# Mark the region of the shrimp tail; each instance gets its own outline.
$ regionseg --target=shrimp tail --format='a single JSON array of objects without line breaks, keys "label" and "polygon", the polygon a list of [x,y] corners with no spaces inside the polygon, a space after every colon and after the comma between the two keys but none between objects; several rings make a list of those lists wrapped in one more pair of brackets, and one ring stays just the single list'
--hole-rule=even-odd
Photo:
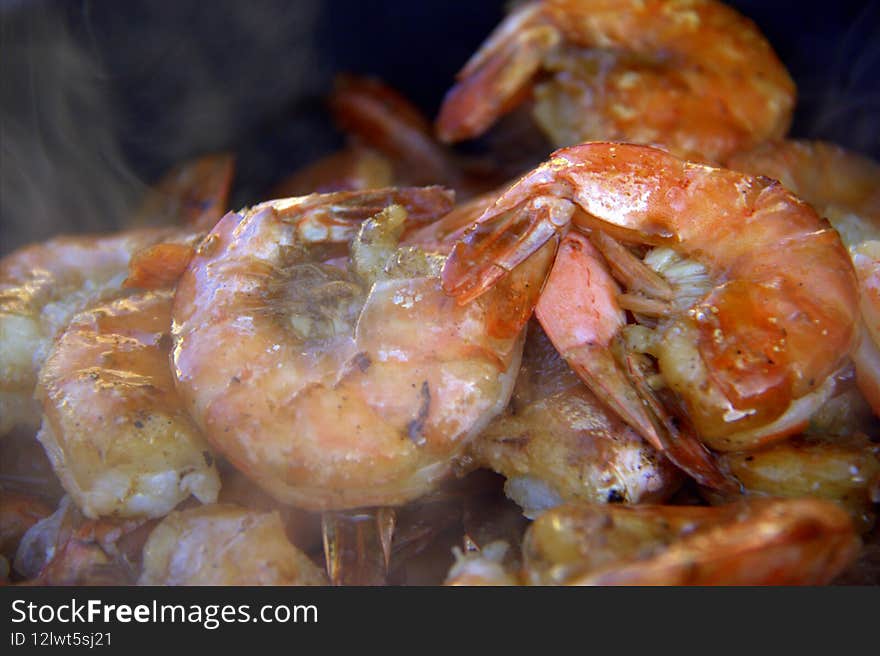
[{"label": "shrimp tail", "polygon": [[656,431],[661,443],[660,449],[668,459],[702,486],[730,494],[740,493],[742,485],[731,476],[724,473],[719,467],[710,451],[702,444],[689,420],[686,412],[674,395],[664,390],[657,394],[652,391],[646,381],[638,362],[643,356],[631,353],[626,355],[627,372],[640,398],[647,404],[653,416],[661,422],[663,429]]},{"label": "shrimp tail", "polygon": [[124,288],[136,288],[152,290],[161,289],[173,286],[184,272],[195,251],[194,245],[186,243],[170,243],[166,242],[151,246],[135,253],[129,265],[129,275],[123,283]]},{"label": "shrimp tail", "polygon": [[528,201],[506,212],[492,214],[492,207],[473,225],[453,248],[443,270],[442,279],[444,291],[456,297],[459,303],[463,305],[485,293],[502,278],[534,254],[547,242],[559,236],[562,228],[568,224],[575,207],[571,202],[550,197],[544,197]]},{"label": "shrimp tail", "polygon": [[576,232],[569,232],[563,239],[536,309],[536,314],[551,341],[572,369],[600,400],[655,448],[666,455],[674,464],[705,486],[718,489],[731,489],[735,485],[718,469],[709,453],[686,425],[669,415],[647,383],[636,354],[626,353],[620,357],[620,365],[612,349],[618,332],[625,322],[625,316],[617,301],[620,289],[608,270],[605,260],[589,238]]},{"label": "shrimp tail", "polygon": [[181,224],[196,230],[209,230],[224,214],[235,167],[235,157],[230,153],[216,153],[186,162],[168,172],[147,194],[140,207],[131,220],[134,225],[150,225],[166,222],[168,218],[175,217]]},{"label": "shrimp tail", "polygon": [[471,59],[457,76],[459,82],[447,94],[436,122],[436,133],[441,141],[451,143],[475,137],[486,131],[497,119],[517,106],[530,92],[530,83],[539,71],[546,56],[562,40],[558,30],[542,19],[540,3],[528,3],[512,13],[503,21],[484,45]]},{"label": "shrimp tail", "polygon": [[440,182],[456,187],[461,185],[460,175],[443,148],[434,140],[429,121],[403,96],[377,79],[342,74],[336,77],[334,91],[330,100],[330,107],[336,123],[357,141],[377,150],[386,156],[399,167],[405,167],[406,178],[416,183]]}]

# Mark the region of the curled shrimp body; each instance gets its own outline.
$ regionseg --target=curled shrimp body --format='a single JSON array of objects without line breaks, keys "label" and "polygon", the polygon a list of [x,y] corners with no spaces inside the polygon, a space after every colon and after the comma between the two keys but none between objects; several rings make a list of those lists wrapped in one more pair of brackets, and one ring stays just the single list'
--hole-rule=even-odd
[{"label": "curled shrimp body", "polygon": [[56,342],[40,374],[37,393],[45,417],[37,437],[43,445],[64,488],[86,516],[162,517],[192,493],[203,502],[215,501],[220,485],[210,448],[187,413],[177,393],[169,364],[172,292],[167,290],[126,296],[76,315]]},{"label": "curled shrimp body", "polygon": [[[664,434],[675,435],[677,425],[662,418],[669,411],[694,428],[704,443],[719,450],[741,450],[800,431],[813,410],[829,397],[836,371],[844,364],[855,338],[858,309],[856,281],[851,262],[836,232],[808,206],[774,181],[685,161],[646,146],[592,143],[557,151],[549,161],[514,183],[455,246],[443,269],[444,288],[464,303],[479,296],[549,243],[563,240],[539,301],[537,315],[554,345],[596,394],[653,444],[674,455]],[[653,355],[661,377],[654,377],[642,353]],[[623,309],[632,310],[642,325],[628,325]],[[643,262],[635,255],[650,248]]]},{"label": "curled shrimp body", "polygon": [[214,504],[171,513],[154,528],[143,548],[143,569],[138,581],[139,585],[326,585],[326,579],[321,571],[305,554],[289,542],[279,512],[260,512],[229,504]]},{"label": "curled shrimp body", "polygon": [[820,214],[828,219],[839,233],[851,256],[859,282],[861,312],[863,328],[858,347],[853,353],[859,388],[871,404],[876,414],[880,415],[880,164],[830,143],[788,140],[765,143],[747,152],[736,154],[728,160],[727,166],[753,174],[772,177],[813,205]]},{"label": "curled shrimp body", "polygon": [[846,512],[831,502],[814,499],[758,500],[712,508],[688,506],[631,506],[571,504],[548,511],[529,526],[523,546],[525,579],[529,584],[552,585],[819,585],[829,583],[856,560],[861,543]]},{"label": "curled shrimp body", "polygon": [[716,0],[538,0],[522,4],[507,17],[458,75],[458,83],[447,95],[437,120],[437,132],[445,142],[475,137],[534,91],[534,118],[557,147],[598,139],[664,145],[677,155],[717,162],[735,151],[749,147],[765,139],[784,136],[790,122],[795,96],[794,83],[754,23]]},{"label": "curled shrimp body", "polygon": [[[374,505],[396,505],[420,496],[447,474],[468,443],[508,401],[518,367],[522,343],[520,326],[507,328],[507,307],[493,304],[493,297],[461,307],[442,292],[438,275],[444,257],[396,246],[405,222],[445,213],[452,206],[447,192],[430,188],[338,193],[272,201],[238,214],[227,214],[204,241],[178,285],[174,308],[173,358],[178,388],[209,440],[237,467],[279,500],[313,510],[334,510]],[[344,267],[330,266],[328,256]]]}]

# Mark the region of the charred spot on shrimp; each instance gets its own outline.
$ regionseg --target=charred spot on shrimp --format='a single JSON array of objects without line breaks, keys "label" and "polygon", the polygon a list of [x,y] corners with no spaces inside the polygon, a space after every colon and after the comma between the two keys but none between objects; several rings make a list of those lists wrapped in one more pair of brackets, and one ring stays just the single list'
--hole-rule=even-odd
[{"label": "charred spot on shrimp", "polygon": [[426,437],[422,434],[430,411],[431,398],[430,387],[428,381],[423,381],[420,391],[421,403],[416,418],[410,421],[407,425],[407,433],[410,440],[419,447],[426,443]]}]

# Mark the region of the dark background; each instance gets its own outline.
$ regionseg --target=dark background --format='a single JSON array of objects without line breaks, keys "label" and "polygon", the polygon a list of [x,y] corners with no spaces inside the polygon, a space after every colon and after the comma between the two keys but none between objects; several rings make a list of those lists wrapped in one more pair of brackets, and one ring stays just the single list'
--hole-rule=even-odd
[{"label": "dark background", "polygon": [[[0,6],[2,49],[0,56],[0,134],[3,142],[0,163],[0,253],[55,233],[113,228],[147,185],[176,162],[204,152],[232,149],[238,156],[233,206],[254,202],[266,188],[291,171],[340,145],[340,138],[329,121],[323,103],[336,71],[377,74],[433,116],[455,73],[502,17],[505,3],[495,0],[332,1],[280,0],[69,0],[7,1]],[[880,159],[880,2],[847,0],[819,3],[741,0],[729,3],[757,22],[798,83],[799,99],[792,135],[828,139]]]}]

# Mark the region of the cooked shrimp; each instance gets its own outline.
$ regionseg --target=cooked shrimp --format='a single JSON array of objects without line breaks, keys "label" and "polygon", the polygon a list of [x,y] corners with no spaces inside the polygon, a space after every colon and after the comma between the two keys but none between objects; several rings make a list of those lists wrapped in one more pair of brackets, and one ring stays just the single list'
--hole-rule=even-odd
[{"label": "cooked shrimp", "polygon": [[[437,216],[449,210],[450,198],[444,191],[428,189],[336,193],[267,202],[242,213],[226,215],[206,239],[178,285],[174,308],[173,359],[179,389],[206,436],[230,461],[278,499],[307,509],[324,510],[400,504],[428,491],[447,474],[468,443],[507,403],[518,367],[522,342],[520,326],[508,328],[511,305],[493,304],[493,297],[460,307],[442,293],[438,276],[443,257],[396,246],[405,221]],[[329,256],[351,258],[349,271],[325,263]],[[365,222],[349,250],[347,244],[365,219],[378,213],[375,219]],[[217,350],[215,344],[235,344],[235,348]],[[520,302],[527,305],[529,290],[524,290]]]},{"label": "cooked shrimp", "polygon": [[518,6],[500,25],[458,75],[459,82],[448,94],[439,113],[436,130],[443,141],[456,141],[477,136],[534,91],[534,118],[558,147],[594,140],[616,140],[664,146],[680,156],[716,162],[736,151],[785,134],[790,123],[796,91],[790,76],[754,23],[716,0],[535,0]]},{"label": "cooked shrimp", "polygon": [[214,504],[172,513],[156,526],[143,548],[143,570],[138,582],[142,585],[326,585],[326,579],[318,567],[288,540],[278,512],[259,512],[227,504]]},{"label": "cooked shrimp", "polygon": [[569,501],[641,503],[661,502],[669,498],[681,484],[680,472],[632,429],[613,414],[608,412],[561,358],[538,325],[530,326],[519,376],[508,410],[490,423],[473,443],[470,451],[476,462],[506,476],[505,492],[525,510],[527,516],[535,516],[547,508]]},{"label": "cooked shrimp", "polygon": [[426,250],[447,254],[470,226],[492,205],[503,190],[495,190],[481,195],[459,204],[443,217],[428,224],[404,233],[403,241],[407,245],[420,247]]},{"label": "cooked shrimp", "polygon": [[270,191],[269,196],[273,198],[280,198],[305,195],[312,193],[326,193],[338,191],[373,189],[391,186],[395,180],[391,163],[386,157],[371,149],[362,147],[348,147],[325,157],[297,171],[285,178]]},{"label": "cooked shrimp", "polygon": [[206,503],[216,500],[220,483],[209,447],[187,413],[177,393],[169,363],[172,291],[159,291],[126,296],[76,315],[56,342],[40,374],[36,395],[41,404],[45,418],[37,437],[43,445],[63,486],[86,516],[162,517],[191,494]]},{"label": "cooked shrimp", "polygon": [[115,295],[126,278],[129,263],[135,253],[160,242],[186,242],[188,233],[208,230],[224,210],[232,173],[233,161],[230,155],[212,155],[186,163],[167,174],[148,194],[130,219],[133,224],[158,224],[175,227],[144,227],[106,235],[63,236],[19,249],[0,260],[0,435],[7,434],[16,424],[33,430],[39,423],[40,412],[32,397],[36,378],[53,340],[75,313]]},{"label": "cooked shrimp", "polygon": [[339,75],[336,79],[335,89],[330,99],[330,107],[337,125],[356,143],[363,144],[383,154],[392,163],[394,184],[409,185],[440,184],[461,190],[467,187],[464,172],[448,150],[434,139],[430,123],[413,104],[398,92],[376,78]]},{"label": "cooked shrimp", "polygon": [[526,581],[531,584],[546,585],[814,585],[827,584],[857,560],[861,543],[846,512],[833,503],[815,499],[758,500],[718,507],[672,506],[567,505],[550,510],[535,521],[527,531],[524,547]]},{"label": "cooked shrimp", "polygon": [[117,293],[126,275],[128,265],[133,253],[147,246],[170,237],[174,229],[164,228],[145,228],[115,234],[61,237],[23,248],[0,260],[0,434],[6,433],[17,423],[31,428],[38,425],[40,413],[32,397],[37,376],[53,340],[75,313],[94,303],[110,297]]},{"label": "cooked shrimp", "polygon": [[171,224],[191,227],[196,230],[209,230],[225,212],[234,169],[234,157],[226,152],[202,156],[182,163],[167,173],[148,191],[131,220],[132,225],[166,225]]},{"label": "cooked shrimp", "polygon": [[[593,143],[556,151],[551,160],[518,181],[485,213],[447,259],[442,275],[445,289],[465,304],[481,295],[536,252],[564,238],[535,312],[552,342],[597,396],[647,439],[704,484],[720,485],[717,470],[703,452],[680,439],[691,425],[704,443],[719,450],[744,450],[803,430],[812,412],[832,394],[835,378],[854,342],[858,310],[856,281],[851,262],[837,234],[806,204],[772,181],[677,159],[662,151],[645,146]],[[652,250],[641,260],[621,242]],[[623,308],[631,310],[642,324],[628,327]],[[652,374],[653,366],[642,353],[655,357],[660,376]],[[615,278],[627,284],[627,294],[621,294]]]},{"label": "cooked shrimp", "polygon": [[734,155],[728,161],[728,167],[756,175],[763,175],[779,180],[786,187],[806,200],[837,229],[852,258],[859,284],[861,313],[864,325],[857,349],[853,353],[859,387],[870,402],[876,414],[880,415],[880,164],[858,154],[829,143],[791,140],[764,144],[750,151]]},{"label": "cooked shrimp", "polygon": [[[834,501],[849,511],[858,530],[862,532],[871,528],[874,521],[874,504],[880,503],[880,447],[861,434],[847,437],[798,437],[752,451],[719,454],[719,465],[734,476],[742,485],[745,495],[795,498],[808,496]],[[731,500],[733,496],[710,493],[712,501]]]}]

